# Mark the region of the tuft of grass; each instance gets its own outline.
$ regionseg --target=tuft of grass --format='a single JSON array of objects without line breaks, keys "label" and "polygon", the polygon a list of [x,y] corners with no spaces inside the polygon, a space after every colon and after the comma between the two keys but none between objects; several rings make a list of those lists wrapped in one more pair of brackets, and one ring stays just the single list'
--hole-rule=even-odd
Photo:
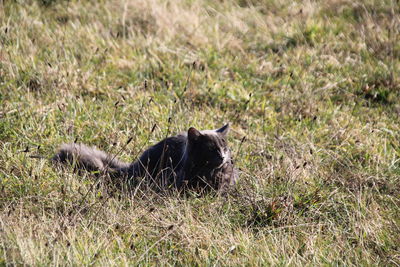
[{"label": "tuft of grass", "polygon": [[[274,265],[373,265],[400,266],[400,204],[399,200],[400,184],[400,86],[399,5],[391,0],[335,1],[190,1],[186,0],[90,1],[0,1],[0,163],[0,265],[199,265],[203,266]],[[131,191],[111,189],[105,181],[90,173],[75,174],[71,168],[58,169],[47,160],[30,157],[37,155],[51,157],[60,143],[78,141],[93,145],[131,162],[147,147],[163,138],[194,126],[203,129],[216,128],[225,122],[231,122],[232,129],[229,140],[241,176],[236,188],[226,198],[212,194],[202,197],[194,195],[159,194],[141,187]]]}]

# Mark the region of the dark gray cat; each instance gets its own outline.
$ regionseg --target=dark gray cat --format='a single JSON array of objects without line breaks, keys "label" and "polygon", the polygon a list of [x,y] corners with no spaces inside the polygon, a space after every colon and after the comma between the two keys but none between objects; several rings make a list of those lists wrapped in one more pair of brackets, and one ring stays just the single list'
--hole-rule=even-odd
[{"label": "dark gray cat", "polygon": [[75,162],[80,167],[93,171],[98,171],[110,173],[113,177],[126,179],[130,182],[132,178],[143,177],[152,182],[162,187],[174,187],[178,189],[182,189],[186,188],[199,190],[208,189],[213,189],[226,192],[230,186],[234,184],[238,175],[231,158],[231,154],[226,141],[226,136],[229,130],[229,125],[228,124],[216,130],[206,130],[200,131],[192,127],[188,129],[187,133],[182,133],[165,139],[147,149],[138,160],[130,164],[122,162],[110,155],[93,147],[89,147],[83,144],[65,144],[61,146],[53,160],[59,162]]}]

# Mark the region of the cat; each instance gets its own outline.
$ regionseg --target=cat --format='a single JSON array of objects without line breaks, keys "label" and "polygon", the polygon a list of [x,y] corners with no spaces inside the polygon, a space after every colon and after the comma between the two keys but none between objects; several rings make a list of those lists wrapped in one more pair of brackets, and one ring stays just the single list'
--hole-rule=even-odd
[{"label": "cat", "polygon": [[187,132],[181,133],[175,136],[168,137],[147,149],[137,160],[130,164],[122,162],[115,157],[93,147],[89,147],[83,144],[63,144],[52,159],[53,161],[62,163],[69,162],[75,162],[78,167],[91,171],[98,171],[108,173],[114,178],[124,181],[131,181],[136,178],[142,177],[147,178],[147,181],[157,184],[158,187],[165,188],[173,187],[179,190],[183,189],[202,190],[206,190],[213,189],[220,192],[226,192],[235,184],[238,177],[238,173],[234,166],[230,151],[227,145],[226,136],[229,130],[229,124],[227,124],[216,130],[204,130],[200,131],[193,127],[190,127]]}]

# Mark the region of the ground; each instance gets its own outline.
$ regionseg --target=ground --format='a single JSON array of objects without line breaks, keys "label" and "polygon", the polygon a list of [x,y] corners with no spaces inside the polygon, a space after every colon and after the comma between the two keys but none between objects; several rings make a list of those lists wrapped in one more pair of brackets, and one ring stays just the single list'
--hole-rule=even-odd
[{"label": "ground", "polygon": [[[0,265],[174,265],[222,266],[289,265],[369,265],[400,266],[400,77],[400,10],[398,0],[276,1],[272,0],[200,1],[183,0],[81,1],[0,1]],[[228,196],[160,194],[149,190],[124,191],[111,189],[94,173],[75,173],[72,168],[59,169],[48,160],[61,143],[74,141],[94,145],[127,161],[132,161],[147,147],[166,136],[195,127],[208,130],[219,127],[228,122],[232,123],[229,141],[241,177],[237,186]]]}]

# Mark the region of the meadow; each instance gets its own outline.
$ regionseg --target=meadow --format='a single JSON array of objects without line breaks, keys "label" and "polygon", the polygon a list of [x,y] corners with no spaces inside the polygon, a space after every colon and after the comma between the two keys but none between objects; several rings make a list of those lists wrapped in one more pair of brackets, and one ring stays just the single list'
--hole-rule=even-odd
[{"label": "meadow", "polygon": [[[150,265],[207,266],[374,266],[400,266],[400,31],[400,3],[395,0],[333,0],[321,1],[257,0],[214,1],[208,0],[104,0],[98,1],[0,0],[0,266],[146,266]],[[79,142],[94,145],[127,161],[133,161],[147,147],[167,136],[186,130],[191,126],[201,129],[215,129],[228,122],[232,125],[228,140],[241,175],[237,185],[226,197],[213,193],[204,196],[192,195],[162,194],[149,190],[116,190],[92,173],[76,173],[70,168],[57,168],[48,160],[62,142]]]}]

